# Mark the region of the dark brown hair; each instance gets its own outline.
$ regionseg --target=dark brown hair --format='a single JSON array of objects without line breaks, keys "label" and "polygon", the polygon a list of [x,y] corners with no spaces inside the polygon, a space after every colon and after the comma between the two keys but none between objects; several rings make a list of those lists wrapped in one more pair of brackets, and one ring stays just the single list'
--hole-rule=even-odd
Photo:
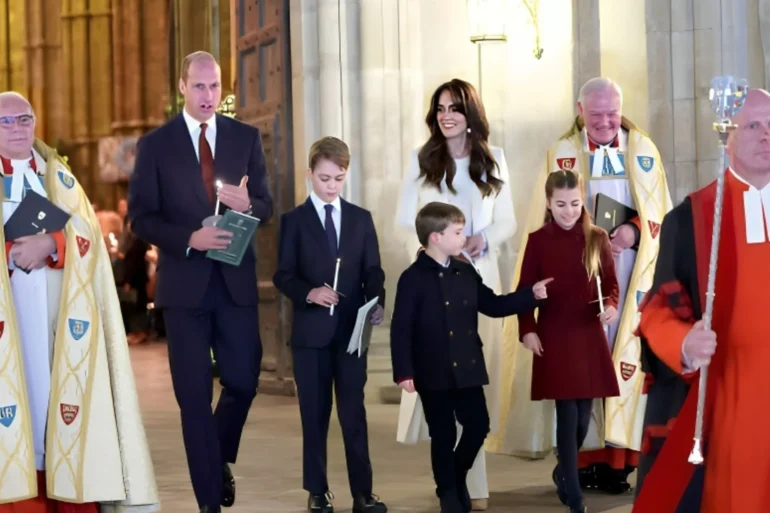
[{"label": "dark brown hair", "polygon": [[[593,224],[591,217],[584,202],[580,219],[585,237],[585,246],[583,260],[589,280],[598,275],[601,269],[601,260],[600,260],[603,230]],[[566,190],[580,189],[582,198],[585,202],[585,189],[579,174],[571,171],[559,170],[549,174],[545,187],[546,199],[551,199],[555,190]],[[550,222],[553,218],[552,213],[548,207],[545,217],[545,222]]]},{"label": "dark brown hair", "polygon": [[464,215],[460,209],[451,204],[440,202],[432,202],[425,205],[418,213],[415,222],[415,226],[419,242],[424,248],[428,247],[429,238],[432,233],[441,233],[451,224],[456,223],[464,225],[466,221]]},{"label": "dark brown hair", "polygon": [[[467,139],[470,146],[470,158],[469,173],[472,180],[480,190],[483,197],[499,193],[504,182],[492,173],[498,165],[488,144],[489,126],[483,105],[472,85],[460,79],[453,79],[438,87],[431,98],[430,109],[425,120],[431,135],[419,152],[420,177],[424,177],[424,182],[441,190],[441,181],[445,178],[448,189],[454,193],[453,180],[456,173],[455,163],[449,152],[445,137],[441,131],[437,118],[441,93],[448,90],[453,98],[453,104],[457,111],[465,116],[468,128]],[[486,172],[486,181],[481,179]]]},{"label": "dark brown hair", "polygon": [[314,171],[316,166],[321,159],[329,160],[338,166],[347,170],[350,163],[350,154],[349,149],[346,143],[340,139],[332,136],[327,136],[316,141],[311,147],[309,151],[309,168]]}]

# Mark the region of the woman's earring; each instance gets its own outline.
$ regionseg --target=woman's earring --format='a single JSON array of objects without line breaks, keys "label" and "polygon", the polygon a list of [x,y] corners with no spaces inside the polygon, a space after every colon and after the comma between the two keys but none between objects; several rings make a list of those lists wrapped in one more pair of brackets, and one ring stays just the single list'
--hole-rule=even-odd
[{"label": "woman's earring", "polygon": [[467,129],[467,133],[471,133],[471,129],[469,126]]}]

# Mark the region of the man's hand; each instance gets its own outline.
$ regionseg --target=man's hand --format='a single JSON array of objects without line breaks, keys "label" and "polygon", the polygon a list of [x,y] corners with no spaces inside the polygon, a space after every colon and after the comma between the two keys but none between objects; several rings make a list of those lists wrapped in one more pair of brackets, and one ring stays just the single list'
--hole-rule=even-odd
[{"label": "man's hand", "polygon": [[377,305],[376,309],[372,314],[370,321],[371,324],[376,326],[382,323],[384,316],[384,309],[381,305]]},{"label": "man's hand", "polygon": [[615,229],[610,235],[611,248],[613,256],[617,257],[621,253],[625,250],[631,248],[634,244],[636,235],[634,229],[628,224],[623,224]]},{"label": "man's hand", "polygon": [[415,391],[414,382],[412,379],[408,379],[400,382],[399,387],[409,393],[414,393]]},{"label": "man's hand", "polygon": [[307,299],[311,302],[326,307],[338,304],[339,300],[338,294],[330,288],[323,286],[325,287],[318,287],[311,290]]},{"label": "man's hand", "polygon": [[223,184],[218,193],[218,197],[223,204],[238,212],[244,212],[248,211],[250,203],[250,199],[248,194],[248,190],[245,185],[246,185],[248,176],[241,180],[241,185],[237,186],[227,184]]},{"label": "man's hand", "polygon": [[40,269],[46,266],[46,259],[56,251],[56,242],[52,235],[48,234],[38,234],[19,238],[15,241],[10,252],[10,257],[18,268],[27,270]]},{"label": "man's hand", "polygon": [[464,248],[472,258],[478,257],[485,248],[487,244],[482,234],[478,234],[467,238]]},{"label": "man's hand", "polygon": [[710,363],[711,358],[714,354],[717,346],[716,333],[711,330],[705,331],[704,322],[701,320],[696,322],[685,337],[682,348],[682,352],[684,356],[689,362],[692,368],[697,369]]},{"label": "man's hand", "polygon": [[189,246],[199,251],[218,250],[225,250],[229,245],[232,238],[232,233],[218,228],[217,227],[203,227],[196,231],[192,234],[188,243]]},{"label": "man's hand", "polygon": [[536,333],[532,332],[527,334],[522,337],[522,342],[525,347],[526,348],[531,351],[538,356],[542,356],[543,352],[542,344],[539,337]]},{"label": "man's hand", "polygon": [[536,283],[533,287],[533,291],[536,299],[540,300],[547,298],[547,292],[546,285],[552,281],[553,281],[553,278],[547,278]]},{"label": "man's hand", "polygon": [[605,308],[604,312],[600,313],[599,316],[600,320],[603,324],[608,325],[612,323],[616,318],[618,313],[616,308],[612,306]]}]

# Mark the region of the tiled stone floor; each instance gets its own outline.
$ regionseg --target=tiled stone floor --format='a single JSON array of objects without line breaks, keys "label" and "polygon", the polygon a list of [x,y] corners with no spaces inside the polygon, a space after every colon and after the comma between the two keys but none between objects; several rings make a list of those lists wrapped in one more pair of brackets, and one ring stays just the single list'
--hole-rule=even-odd
[{"label": "tiled stone floor", "polygon": [[[260,395],[255,402],[245,431],[238,463],[233,468],[237,483],[237,502],[227,513],[303,513],[307,494],[301,489],[301,435],[298,408],[293,398]],[[148,432],[164,513],[197,512],[186,465],[178,412],[171,387],[165,344],[153,343],[131,348],[145,424]],[[404,446],[395,441],[398,406],[372,403],[368,405],[370,448],[375,474],[375,492],[388,504],[391,513],[434,513],[438,511],[433,490],[428,445]],[[554,461],[527,462],[499,455],[488,455],[488,468],[491,493],[489,513],[548,513],[565,511],[556,498],[550,476]],[[351,512],[341,435],[338,423],[333,420],[329,438],[329,477],[338,513]],[[586,501],[591,513],[630,513],[630,496],[613,497],[588,494]]]}]

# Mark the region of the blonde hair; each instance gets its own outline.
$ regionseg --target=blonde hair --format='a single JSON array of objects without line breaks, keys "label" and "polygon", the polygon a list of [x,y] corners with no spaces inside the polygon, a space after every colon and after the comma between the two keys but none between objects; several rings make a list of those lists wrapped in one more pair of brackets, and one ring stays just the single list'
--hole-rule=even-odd
[{"label": "blonde hair", "polygon": [[309,151],[308,165],[310,169],[314,171],[316,166],[321,159],[329,160],[341,168],[348,170],[351,158],[348,146],[345,142],[338,138],[330,136],[326,136],[314,142]]},{"label": "blonde hair", "polygon": [[[585,237],[585,247],[583,255],[583,262],[587,272],[589,281],[600,274],[601,266],[601,254],[603,230],[593,224],[591,217],[585,206],[585,190],[580,175],[571,171],[559,170],[549,174],[546,182],[545,191],[547,200],[551,199],[555,190],[573,190],[579,188],[584,202],[580,219]],[[553,219],[552,212],[548,208],[545,217],[545,223],[549,222]]]}]

